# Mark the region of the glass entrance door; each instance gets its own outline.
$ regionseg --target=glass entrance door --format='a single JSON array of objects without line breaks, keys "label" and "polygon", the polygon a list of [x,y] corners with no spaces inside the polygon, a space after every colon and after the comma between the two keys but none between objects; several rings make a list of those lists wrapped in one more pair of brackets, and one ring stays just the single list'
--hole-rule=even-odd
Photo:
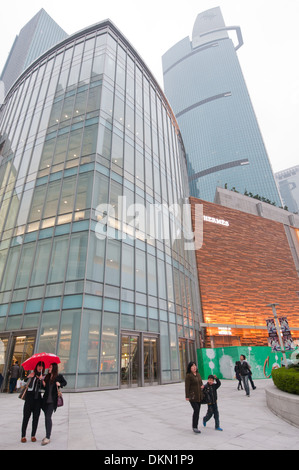
[{"label": "glass entrance door", "polygon": [[140,379],[139,366],[140,362],[139,357],[140,353],[139,348],[139,337],[132,335],[122,335],[121,340],[121,387],[138,387]]},{"label": "glass entrance door", "polygon": [[[36,337],[34,333],[26,335],[22,334],[13,333],[8,336],[0,337],[0,371],[3,377],[3,381],[1,391],[6,392],[8,389],[10,374],[10,369],[13,364],[17,361],[20,366],[28,358],[33,355],[35,342]],[[25,371],[21,369],[21,378],[23,378]]]},{"label": "glass entrance door", "polygon": [[144,385],[154,385],[158,384],[158,368],[157,345],[157,338],[145,337],[143,343],[144,349],[143,353],[144,365]]}]

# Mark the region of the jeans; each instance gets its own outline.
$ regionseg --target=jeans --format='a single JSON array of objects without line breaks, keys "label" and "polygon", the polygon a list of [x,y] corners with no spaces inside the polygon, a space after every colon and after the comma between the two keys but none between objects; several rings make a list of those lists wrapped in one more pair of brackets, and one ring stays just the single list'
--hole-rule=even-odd
[{"label": "jeans", "polygon": [[44,410],[45,416],[45,422],[46,434],[46,438],[50,439],[52,428],[52,415],[54,410],[54,406],[53,403],[47,403]]},{"label": "jeans", "polygon": [[200,402],[194,402],[190,401],[190,403],[193,409],[192,426],[193,429],[197,429],[198,427],[199,416],[200,410],[200,406],[201,406]]},{"label": "jeans", "polygon": [[248,375],[242,375],[242,379],[244,386],[245,392],[246,390],[246,395],[250,395],[249,385],[248,381],[249,379]]},{"label": "jeans", "polygon": [[9,387],[10,393],[13,393],[15,389],[17,382],[17,378],[10,378]]},{"label": "jeans", "polygon": [[214,414],[215,424],[215,428],[219,428],[220,427],[219,420],[219,413],[217,403],[213,404],[208,404],[208,408],[206,416],[204,418],[204,422],[207,422]]}]

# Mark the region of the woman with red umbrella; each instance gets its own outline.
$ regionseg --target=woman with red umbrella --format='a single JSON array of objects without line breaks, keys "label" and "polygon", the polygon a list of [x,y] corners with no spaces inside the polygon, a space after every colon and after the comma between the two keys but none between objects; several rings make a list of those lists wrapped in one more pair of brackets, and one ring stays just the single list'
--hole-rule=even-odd
[{"label": "woman with red umbrella", "polygon": [[39,361],[36,365],[33,372],[27,377],[27,381],[29,380],[28,388],[25,397],[25,401],[23,411],[23,415],[21,442],[27,442],[26,437],[26,432],[28,424],[31,415],[32,413],[32,424],[31,441],[36,443],[36,437],[35,437],[39,419],[42,403],[42,399],[41,394],[43,387],[43,383],[45,368],[45,362]]}]

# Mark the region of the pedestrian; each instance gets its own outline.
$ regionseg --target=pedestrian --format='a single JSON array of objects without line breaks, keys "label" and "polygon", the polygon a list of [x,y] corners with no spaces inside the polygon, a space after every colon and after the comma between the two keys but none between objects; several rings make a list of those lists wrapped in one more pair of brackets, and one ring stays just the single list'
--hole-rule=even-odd
[{"label": "pedestrian", "polygon": [[41,361],[37,363],[37,364],[33,372],[29,374],[25,382],[30,381],[28,387],[25,397],[25,401],[23,411],[23,419],[21,433],[21,442],[26,444],[26,432],[28,424],[31,415],[32,413],[32,424],[31,441],[36,443],[36,433],[41,409],[42,401],[41,393],[43,389],[43,383],[45,368],[45,363]]},{"label": "pedestrian", "polygon": [[246,359],[245,355],[241,355],[240,358],[240,364],[241,362],[240,370],[240,374],[242,378],[243,383],[246,394],[246,396],[250,396],[249,382],[249,378],[250,370],[251,367],[246,360]]},{"label": "pedestrian", "polygon": [[234,367],[235,373],[235,377],[238,381],[238,384],[237,389],[240,390],[240,387],[243,391],[242,380],[240,373],[241,362],[240,361],[236,361],[235,364],[235,369]]},{"label": "pedestrian", "polygon": [[63,387],[67,385],[66,381],[62,375],[58,373],[58,366],[56,363],[52,363],[48,369],[48,373],[45,378],[44,383],[45,391],[43,399],[43,410],[45,415],[45,419],[46,437],[42,440],[42,445],[47,445],[50,441],[51,434],[52,428],[52,416],[53,412],[56,412],[57,406],[58,393],[58,389]]},{"label": "pedestrian", "polygon": [[190,362],[187,367],[186,379],[185,380],[185,395],[187,402],[188,400],[193,409],[192,424],[192,428],[194,432],[199,434],[201,432],[198,428],[199,415],[200,411],[201,402],[203,398],[203,384],[202,379],[199,373],[195,362]]},{"label": "pedestrian", "polygon": [[18,364],[18,361],[15,361],[14,366],[13,364],[10,370],[10,377],[9,388],[9,392],[12,393],[14,392],[19,375],[20,368]]},{"label": "pedestrian", "polygon": [[[205,384],[204,389],[204,393],[206,401],[208,405],[207,413],[203,420],[203,424],[205,428],[207,422],[213,415],[215,422],[215,430],[222,431],[224,430],[220,427],[219,418],[219,414],[217,400],[217,390],[221,385],[220,381],[216,375],[209,375],[207,384]],[[215,382],[216,379],[216,384]]]}]

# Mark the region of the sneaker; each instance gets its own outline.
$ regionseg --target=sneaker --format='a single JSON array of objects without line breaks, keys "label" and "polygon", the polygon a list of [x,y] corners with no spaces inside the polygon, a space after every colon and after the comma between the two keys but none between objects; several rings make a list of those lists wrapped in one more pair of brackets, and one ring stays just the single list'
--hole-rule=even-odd
[{"label": "sneaker", "polygon": [[196,433],[201,433],[201,431],[196,428],[193,428],[193,432]]},{"label": "sneaker", "polygon": [[204,417],[203,420],[203,426],[206,427],[206,422]]},{"label": "sneaker", "polygon": [[50,441],[51,440],[45,437],[42,441],[41,445],[47,445]]},{"label": "sneaker", "polygon": [[223,429],[219,427],[218,427],[214,429],[218,431],[223,431]]}]

